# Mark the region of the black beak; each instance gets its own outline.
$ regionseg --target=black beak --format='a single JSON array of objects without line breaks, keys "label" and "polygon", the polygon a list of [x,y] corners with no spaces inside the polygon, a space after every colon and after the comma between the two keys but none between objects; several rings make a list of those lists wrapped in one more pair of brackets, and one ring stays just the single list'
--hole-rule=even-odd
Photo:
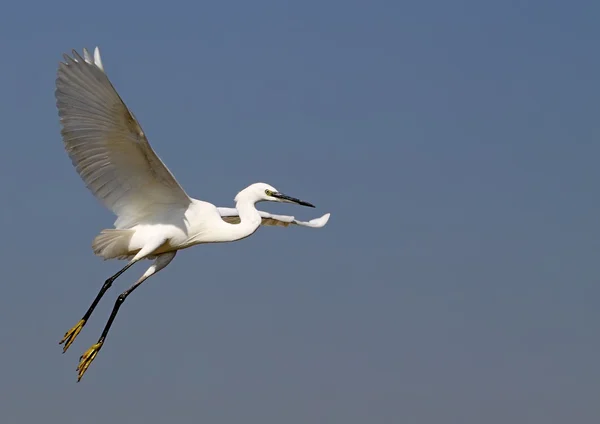
[{"label": "black beak", "polygon": [[281,193],[277,192],[278,193],[273,193],[272,196],[282,200],[300,205],[314,208],[315,206],[310,203],[291,197]]}]

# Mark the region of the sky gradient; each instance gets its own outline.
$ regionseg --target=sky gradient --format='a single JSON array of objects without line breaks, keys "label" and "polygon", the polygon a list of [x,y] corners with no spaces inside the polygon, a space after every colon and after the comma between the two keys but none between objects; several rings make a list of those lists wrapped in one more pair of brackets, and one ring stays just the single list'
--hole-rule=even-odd
[{"label": "sky gradient", "polygon": [[[0,286],[0,418],[3,423],[126,423],[361,424],[551,424],[600,422],[600,322],[598,264],[600,246],[598,182],[600,178],[598,2],[370,1],[273,1],[202,3],[103,2],[93,5],[62,1],[15,3],[0,17],[2,142],[0,146],[3,241],[0,248],[3,277]],[[259,180],[316,205],[317,209],[261,203],[261,209],[309,219],[332,212],[326,228],[264,228],[239,243],[198,246],[179,253],[172,263],[126,299],[104,347],[80,383],[76,383],[77,358],[98,338],[118,294],[139,277],[150,263],[137,264],[115,283],[69,351],[63,355],[57,341],[79,320],[105,279],[124,264],[94,257],[90,242],[102,228],[111,228],[114,218],[85,188],[63,150],[54,96],[56,70],[63,52],[100,46],[106,72],[148,136],[151,145],[191,196],[229,207],[238,191]]]}]

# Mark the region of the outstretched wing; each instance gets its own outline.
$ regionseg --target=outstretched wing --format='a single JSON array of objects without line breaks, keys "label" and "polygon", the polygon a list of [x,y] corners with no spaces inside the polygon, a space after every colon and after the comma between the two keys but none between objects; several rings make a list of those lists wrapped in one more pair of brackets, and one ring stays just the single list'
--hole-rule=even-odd
[{"label": "outstretched wing", "polygon": [[64,146],[79,174],[92,193],[108,208],[118,216],[115,226],[125,228],[160,210],[178,205],[185,207],[192,201],[151,147],[141,127],[115,90],[104,71],[98,48],[95,48],[93,59],[85,48],[83,58],[74,50],[73,57],[64,54],[66,63],[60,63],[57,75],[55,96],[62,127]]},{"label": "outstretched wing", "polygon": [[[330,213],[328,213],[319,218],[314,219],[307,222],[296,220],[293,216],[277,215],[262,211],[258,211],[262,218],[261,225],[288,227],[290,224],[314,228],[320,228],[326,225],[330,217]],[[237,209],[231,208],[217,207],[218,210],[223,220],[231,224],[236,224],[240,223],[240,218]]]}]

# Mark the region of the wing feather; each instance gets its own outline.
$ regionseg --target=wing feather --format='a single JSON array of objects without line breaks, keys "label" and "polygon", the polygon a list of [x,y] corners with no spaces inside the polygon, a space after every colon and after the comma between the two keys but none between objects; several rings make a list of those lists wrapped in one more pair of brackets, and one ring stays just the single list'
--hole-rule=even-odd
[{"label": "wing feather", "polygon": [[[328,213],[319,218],[314,219],[307,222],[296,220],[294,216],[278,215],[273,214],[263,211],[258,211],[262,219],[261,225],[270,226],[288,227],[290,225],[295,225],[316,228],[320,228],[326,225],[330,217],[330,213]],[[237,209],[231,208],[217,207],[218,210],[223,220],[231,224],[240,224],[240,218]]]},{"label": "wing feather", "polygon": [[178,205],[184,208],[192,201],[165,165],[152,149],[140,125],[114,88],[104,71],[98,48],[96,47],[93,58],[85,48],[82,57],[75,50],[72,57],[65,55],[65,63],[60,63],[57,75],[55,95],[62,128],[64,146],[76,169],[88,188],[104,205],[118,216],[116,228],[127,228],[162,209]]}]

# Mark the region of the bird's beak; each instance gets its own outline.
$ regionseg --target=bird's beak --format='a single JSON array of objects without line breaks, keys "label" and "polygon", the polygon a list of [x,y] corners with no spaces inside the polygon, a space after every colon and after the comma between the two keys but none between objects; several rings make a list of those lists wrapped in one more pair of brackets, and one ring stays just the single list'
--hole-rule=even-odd
[{"label": "bird's beak", "polygon": [[284,202],[294,203],[300,205],[314,208],[315,206],[310,203],[288,196],[282,193],[276,192],[278,193],[273,193],[272,196],[281,200]]}]

